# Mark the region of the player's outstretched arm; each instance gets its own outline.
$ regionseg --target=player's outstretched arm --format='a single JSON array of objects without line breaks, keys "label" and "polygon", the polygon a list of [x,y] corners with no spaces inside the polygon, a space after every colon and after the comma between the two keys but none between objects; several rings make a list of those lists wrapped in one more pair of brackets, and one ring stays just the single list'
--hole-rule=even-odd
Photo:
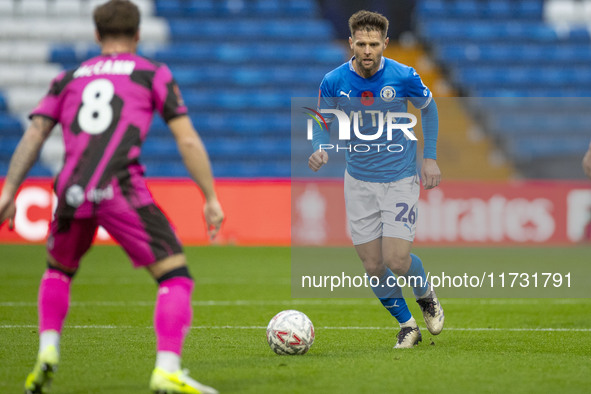
[{"label": "player's outstretched arm", "polygon": [[327,152],[320,149],[316,151],[309,157],[308,164],[309,168],[313,170],[315,172],[319,170],[322,166],[328,162],[328,154]]},{"label": "player's outstretched arm", "polygon": [[213,239],[217,234],[224,218],[224,214],[216,195],[210,161],[207,152],[201,139],[193,126],[189,117],[184,115],[172,119],[168,124],[174,136],[183,161],[191,176],[203,192],[205,198],[204,213],[210,238]]},{"label": "player's outstretched arm", "polygon": [[33,116],[32,121],[22,137],[13,154],[10,162],[9,169],[2,190],[0,197],[0,224],[4,223],[7,219],[10,219],[9,227],[13,228],[13,221],[16,209],[14,201],[17,190],[25,179],[27,174],[36,161],[43,144],[49,135],[56,122],[48,118],[41,116]]},{"label": "player's outstretched arm", "polygon": [[582,166],[585,173],[587,177],[591,179],[591,144],[590,142],[589,148],[584,156],[582,163]]}]

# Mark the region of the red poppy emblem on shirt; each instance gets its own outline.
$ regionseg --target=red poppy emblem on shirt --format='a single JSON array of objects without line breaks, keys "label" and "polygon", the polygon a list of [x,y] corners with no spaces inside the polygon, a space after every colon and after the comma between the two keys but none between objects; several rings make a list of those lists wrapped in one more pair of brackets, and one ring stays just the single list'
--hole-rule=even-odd
[{"label": "red poppy emblem on shirt", "polygon": [[374,102],[374,96],[372,92],[370,91],[363,91],[361,95],[361,100],[360,100],[363,105],[368,106],[372,105]]}]

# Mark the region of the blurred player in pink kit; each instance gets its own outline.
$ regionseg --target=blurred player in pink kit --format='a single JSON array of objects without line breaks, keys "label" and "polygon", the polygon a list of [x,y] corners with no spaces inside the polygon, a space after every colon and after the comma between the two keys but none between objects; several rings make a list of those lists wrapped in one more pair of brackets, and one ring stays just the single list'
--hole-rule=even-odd
[{"label": "blurred player in pink kit", "polygon": [[47,244],[48,267],[41,281],[38,298],[40,347],[37,362],[25,382],[25,393],[47,393],[59,361],[60,336],[69,307],[70,285],[82,257],[90,247],[99,226],[103,226],[122,247],[136,267],[145,267],[159,284],[154,317],[157,346],[156,365],[150,381],[150,390],[159,393],[216,393],[214,389],[198,383],[181,370],[180,357],[184,339],[192,320],[191,296],[193,284],[180,243],[170,224],[153,200],[143,178],[143,168],[138,161],[142,144],[147,135],[154,111],[158,111],[167,123],[174,136],[185,165],[205,196],[204,214],[211,238],[216,235],[225,216],[217,198],[207,153],[189,118],[179,90],[168,67],[134,54],[139,40],[139,9],[128,0],[112,0],[94,9],[96,37],[102,48],[101,55],[84,62],[76,69],[62,72],[54,79],[48,92],[31,114],[31,123],[14,152],[0,198],[0,224],[8,220],[13,225],[16,192],[36,160],[41,147],[56,123],[62,126],[66,153],[63,169],[56,179],[54,187],[58,202]]}]

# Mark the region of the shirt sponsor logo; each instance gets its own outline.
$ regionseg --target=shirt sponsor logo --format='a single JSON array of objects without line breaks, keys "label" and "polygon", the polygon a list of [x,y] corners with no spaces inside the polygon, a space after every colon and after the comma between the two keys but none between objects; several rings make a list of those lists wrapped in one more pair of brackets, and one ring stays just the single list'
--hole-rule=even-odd
[{"label": "shirt sponsor logo", "polygon": [[75,208],[79,207],[84,201],[84,192],[83,188],[79,185],[71,185],[67,190],[65,196],[67,204]]},{"label": "shirt sponsor logo", "polygon": [[85,196],[84,189],[79,185],[71,185],[67,190],[65,195],[66,203],[70,206],[77,208],[81,205],[86,201],[95,203],[99,203],[104,200],[112,200],[114,197],[114,191],[112,185],[110,185],[103,189],[94,188],[88,191]]}]

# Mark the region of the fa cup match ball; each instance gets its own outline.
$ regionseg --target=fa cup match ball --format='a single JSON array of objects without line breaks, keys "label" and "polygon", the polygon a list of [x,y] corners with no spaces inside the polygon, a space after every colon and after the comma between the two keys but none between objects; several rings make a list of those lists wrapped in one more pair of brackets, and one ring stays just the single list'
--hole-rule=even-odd
[{"label": "fa cup match ball", "polygon": [[266,335],[268,344],[274,352],[280,355],[302,355],[306,353],[314,342],[314,328],[310,319],[302,312],[295,310],[286,310],[279,313],[272,318],[267,327]]}]

